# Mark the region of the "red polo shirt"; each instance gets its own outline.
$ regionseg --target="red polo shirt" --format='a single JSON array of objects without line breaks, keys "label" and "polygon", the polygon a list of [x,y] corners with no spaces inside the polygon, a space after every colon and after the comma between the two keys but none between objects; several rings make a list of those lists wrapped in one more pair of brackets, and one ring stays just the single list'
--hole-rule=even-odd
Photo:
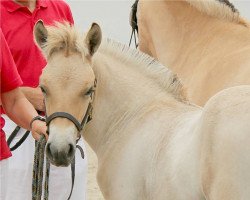
[{"label": "red polo shirt", "polygon": [[69,7],[64,1],[60,0],[37,0],[36,6],[35,10],[31,13],[27,7],[18,4],[11,0],[1,0],[1,17],[0,21],[2,30],[11,52],[18,70],[23,82],[23,86],[37,87],[39,83],[39,78],[42,72],[42,70],[45,66],[46,62],[37,46],[35,44],[33,38],[33,28],[36,22],[40,19],[47,25],[52,25],[56,21],[68,21],[73,25],[73,20],[71,12]]},{"label": "red polo shirt", "polygon": [[[1,40],[0,44],[1,44],[0,65],[1,85],[1,94],[12,90],[16,88],[22,84],[22,82],[18,73],[14,62],[8,47],[5,39],[2,33],[2,30],[0,29]],[[1,127],[0,134],[0,160],[2,160],[7,158],[11,156],[11,154],[6,142],[5,134],[3,130],[2,129],[4,126],[4,120],[1,116],[0,119],[0,129]],[[0,99],[0,104],[1,102],[1,97]]]}]

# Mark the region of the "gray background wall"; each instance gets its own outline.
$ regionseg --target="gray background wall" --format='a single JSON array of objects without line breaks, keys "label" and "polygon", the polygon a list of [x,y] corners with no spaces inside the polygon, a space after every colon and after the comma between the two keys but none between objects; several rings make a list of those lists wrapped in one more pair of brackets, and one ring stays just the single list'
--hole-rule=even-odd
[{"label": "gray background wall", "polygon": [[[75,20],[75,23],[81,30],[86,31],[92,22],[96,22],[100,24],[103,30],[104,36],[115,39],[119,41],[124,43],[128,43],[131,32],[129,21],[128,22],[131,5],[133,4],[134,0],[115,0],[111,1],[105,0],[66,0],[70,6]],[[250,20],[250,0],[230,0],[240,12],[242,16]]]}]

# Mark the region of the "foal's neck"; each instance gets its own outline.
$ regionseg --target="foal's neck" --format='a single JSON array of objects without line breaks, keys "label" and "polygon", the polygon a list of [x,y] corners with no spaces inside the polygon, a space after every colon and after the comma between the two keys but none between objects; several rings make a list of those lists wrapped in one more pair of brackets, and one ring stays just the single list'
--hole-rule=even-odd
[{"label": "foal's neck", "polygon": [[[85,134],[85,138],[97,155],[103,154],[109,148],[111,143],[115,143],[115,139],[123,137],[122,134],[126,133],[126,129],[130,124],[135,122],[140,114],[141,109],[160,99],[168,98],[167,93],[152,83],[145,77],[137,72],[136,67],[138,66],[131,66],[130,68],[117,59],[110,60],[104,55],[98,53],[93,63],[94,67],[93,67],[97,80],[97,88],[93,106],[94,108],[93,119],[87,128]],[[120,137],[116,137],[118,133]]]}]

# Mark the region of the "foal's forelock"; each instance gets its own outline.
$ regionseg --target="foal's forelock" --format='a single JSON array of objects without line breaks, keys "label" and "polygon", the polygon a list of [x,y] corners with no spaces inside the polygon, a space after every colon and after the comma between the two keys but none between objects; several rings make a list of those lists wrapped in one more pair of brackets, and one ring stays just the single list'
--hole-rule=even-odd
[{"label": "foal's forelock", "polygon": [[87,48],[84,44],[84,36],[80,34],[80,33],[75,27],[70,25],[68,22],[60,23],[56,22],[55,26],[49,26],[47,27],[48,33],[48,38],[46,42],[42,48],[46,58],[49,59],[52,55],[54,53],[59,51],[63,51],[66,57],[71,55],[72,54],[77,53],[81,53],[86,56],[88,51]]}]

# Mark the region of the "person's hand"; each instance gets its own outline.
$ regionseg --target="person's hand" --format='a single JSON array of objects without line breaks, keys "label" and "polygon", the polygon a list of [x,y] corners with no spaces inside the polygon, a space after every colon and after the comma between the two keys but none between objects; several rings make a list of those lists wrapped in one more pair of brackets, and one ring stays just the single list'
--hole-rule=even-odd
[{"label": "person's hand", "polygon": [[21,87],[22,91],[31,104],[34,106],[36,110],[41,111],[45,111],[44,98],[44,97],[40,88],[39,87],[35,88],[27,87]]},{"label": "person's hand", "polygon": [[33,138],[36,140],[40,140],[39,139],[42,134],[45,135],[47,141],[48,137],[48,136],[46,132],[47,129],[46,124],[45,122],[39,120],[35,120],[32,124],[31,130]]}]

